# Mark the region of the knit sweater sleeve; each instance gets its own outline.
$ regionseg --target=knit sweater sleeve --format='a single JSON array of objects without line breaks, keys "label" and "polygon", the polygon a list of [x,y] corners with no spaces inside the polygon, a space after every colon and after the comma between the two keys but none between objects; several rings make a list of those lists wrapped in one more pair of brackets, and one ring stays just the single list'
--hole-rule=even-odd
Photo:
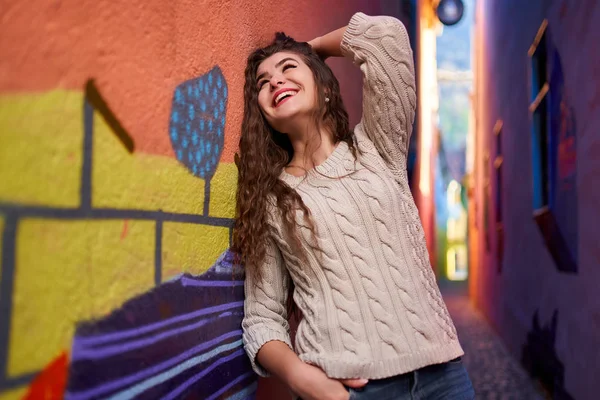
[{"label": "knit sweater sleeve", "polygon": [[247,273],[245,280],[245,292],[244,317],[242,322],[244,347],[250,359],[252,367],[257,374],[264,377],[271,376],[258,362],[256,356],[261,347],[269,341],[277,340],[286,343],[292,350],[286,304],[290,280],[289,274],[285,266],[279,249],[273,241],[269,240],[267,246],[265,258],[259,274]]},{"label": "knit sweater sleeve", "polygon": [[373,144],[382,157],[391,168],[398,169],[405,166],[409,140],[415,115],[416,103],[416,92],[413,57],[407,32],[403,24],[395,18],[384,16],[368,16],[362,13],[356,13],[352,18],[344,34],[341,46],[342,54],[352,60],[361,69],[363,76],[363,115],[356,132],[357,136],[364,133]]}]

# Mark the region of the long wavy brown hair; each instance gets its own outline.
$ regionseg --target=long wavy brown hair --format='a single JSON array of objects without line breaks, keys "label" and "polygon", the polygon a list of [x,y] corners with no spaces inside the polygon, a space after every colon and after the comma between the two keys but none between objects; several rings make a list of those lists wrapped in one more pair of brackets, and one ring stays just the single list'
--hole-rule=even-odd
[{"label": "long wavy brown hair", "polygon": [[276,131],[268,123],[259,106],[256,81],[258,67],[267,58],[279,52],[290,52],[299,55],[311,70],[315,81],[316,93],[315,126],[331,134],[335,143],[342,141],[347,143],[355,157],[354,135],[349,126],[348,114],[343,104],[338,81],[329,67],[313,50],[307,42],[298,42],[283,33],[277,33],[273,42],[266,47],[255,50],[249,55],[245,72],[244,99],[244,112],[239,149],[236,160],[239,172],[238,179],[235,227],[233,237],[232,249],[247,272],[258,274],[266,253],[266,247],[269,236],[269,202],[274,200],[291,248],[301,259],[305,258],[296,228],[296,210],[302,210],[305,218],[314,234],[314,226],[308,209],[297,192],[279,178],[283,168],[291,162],[294,153],[291,142],[287,135]]}]

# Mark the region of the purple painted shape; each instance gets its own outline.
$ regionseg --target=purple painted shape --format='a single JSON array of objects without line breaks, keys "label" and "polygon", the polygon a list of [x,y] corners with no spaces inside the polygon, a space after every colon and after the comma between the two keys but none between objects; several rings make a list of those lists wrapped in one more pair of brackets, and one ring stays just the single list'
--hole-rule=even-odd
[{"label": "purple painted shape", "polygon": [[183,286],[204,287],[227,287],[244,286],[244,280],[230,281],[223,281],[197,280],[188,278],[184,276],[180,279]]},{"label": "purple painted shape", "polygon": [[87,390],[79,392],[67,392],[65,398],[72,400],[82,400],[99,396],[149,377],[177,364],[182,362],[198,353],[216,345],[223,341],[242,334],[241,330],[236,330],[220,336],[186,351],[175,357],[123,378],[109,382]]},{"label": "purple painted shape", "polygon": [[208,398],[205,400],[215,400],[224,393],[231,388],[245,379],[250,377],[254,374],[252,372],[248,372],[248,373],[241,375],[237,378],[216,392]]},{"label": "purple painted shape", "polygon": [[566,253],[557,262],[565,258],[570,258],[576,267],[578,263],[578,225],[577,156],[577,137],[575,113],[570,103],[565,85],[565,79],[560,55],[554,46],[552,59],[549,97],[550,101],[550,127],[548,160],[550,173],[549,178],[549,206],[566,245],[557,245],[557,252]]},{"label": "purple painted shape", "polygon": [[[103,318],[79,323],[74,339],[66,395],[72,399],[98,398],[123,393],[141,383],[169,371],[175,374],[167,381],[161,382],[139,394],[144,398],[163,398],[177,387],[182,387],[182,396],[190,395],[204,399],[220,391],[225,394],[236,392],[239,397],[245,397],[249,394],[241,388],[252,387],[253,375],[249,361],[241,348],[244,289],[244,270],[232,264],[233,254],[226,250],[212,267],[198,278],[187,274],[161,284],[150,291],[129,300],[121,307]],[[229,344],[234,347],[222,356],[227,356],[237,350],[241,356],[231,359],[220,356],[210,359],[206,359],[193,368],[182,370],[177,368],[191,358],[201,357],[222,339],[221,344]],[[246,380],[236,377],[245,376]]]},{"label": "purple painted shape", "polygon": [[202,316],[243,306],[244,301],[237,301],[199,310],[195,312],[181,315],[162,321],[137,328],[103,335],[84,337],[76,337],[74,344],[74,348],[79,348],[104,344],[140,335],[154,331],[176,323],[185,321]]},{"label": "purple painted shape", "polygon": [[176,398],[180,395],[192,385],[206,375],[219,366],[241,355],[245,354],[245,350],[241,349],[229,355],[220,359],[206,368],[198,374],[193,376],[184,382],[184,383],[168,394],[162,399],[167,400],[171,400]]},{"label": "purple painted shape", "polygon": [[72,362],[85,359],[101,359],[150,345],[169,337],[197,329],[205,325],[232,314],[231,312],[226,312],[216,317],[205,319],[193,324],[177,328],[149,337],[117,344],[112,346],[97,348],[88,348],[84,345],[79,344],[75,341],[73,348]]}]

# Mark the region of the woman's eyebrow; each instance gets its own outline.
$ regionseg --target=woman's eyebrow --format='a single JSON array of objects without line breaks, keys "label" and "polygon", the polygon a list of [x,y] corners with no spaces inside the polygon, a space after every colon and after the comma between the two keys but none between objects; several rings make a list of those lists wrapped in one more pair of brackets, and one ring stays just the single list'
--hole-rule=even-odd
[{"label": "woman's eyebrow", "polygon": [[[297,60],[291,57],[286,57],[279,61],[275,66],[275,68],[277,68],[281,66],[283,64],[288,61],[292,61],[297,62]],[[257,77],[256,81],[258,82],[264,77],[267,75],[267,72],[263,72]]]}]

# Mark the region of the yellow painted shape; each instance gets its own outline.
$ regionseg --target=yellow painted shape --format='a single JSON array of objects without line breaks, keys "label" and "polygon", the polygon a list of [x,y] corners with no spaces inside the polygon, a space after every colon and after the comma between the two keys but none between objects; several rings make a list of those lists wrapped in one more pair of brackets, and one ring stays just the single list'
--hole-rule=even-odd
[{"label": "yellow painted shape", "polygon": [[83,126],[82,116],[83,96],[81,92],[55,90],[40,94],[0,94],[0,202],[4,202],[61,207],[74,207],[79,205],[80,197],[80,179],[82,160]]},{"label": "yellow painted shape", "polygon": [[94,126],[93,185],[92,202],[94,207],[106,207],[123,209],[160,210],[171,212],[195,214],[202,214],[204,205],[204,180],[196,177],[174,158],[164,156],[141,153],[130,154],[112,131],[100,114],[96,112],[94,116]]},{"label": "yellow painted shape", "polygon": [[11,377],[39,370],[49,363],[61,352],[71,347],[76,322],[106,315],[120,306],[127,300],[147,291],[154,286],[155,223],[151,221],[120,220],[104,221],[93,220],[75,221],[64,221],[30,219],[21,221],[18,230],[13,305],[9,344],[8,372]]},{"label": "yellow painted shape", "polygon": [[214,217],[235,218],[236,192],[238,175],[237,166],[233,163],[220,163],[217,167],[215,174],[211,181],[211,191],[209,209],[209,214]]},{"label": "yellow painted shape", "polygon": [[0,392],[0,400],[20,400],[24,398],[29,388],[28,386],[24,386],[16,389],[7,390]]},{"label": "yellow painted shape", "polygon": [[229,229],[227,228],[185,223],[164,222],[163,227],[162,252],[162,280],[164,281],[184,272],[188,272],[194,275],[200,275],[213,265],[217,259],[229,246]]}]

